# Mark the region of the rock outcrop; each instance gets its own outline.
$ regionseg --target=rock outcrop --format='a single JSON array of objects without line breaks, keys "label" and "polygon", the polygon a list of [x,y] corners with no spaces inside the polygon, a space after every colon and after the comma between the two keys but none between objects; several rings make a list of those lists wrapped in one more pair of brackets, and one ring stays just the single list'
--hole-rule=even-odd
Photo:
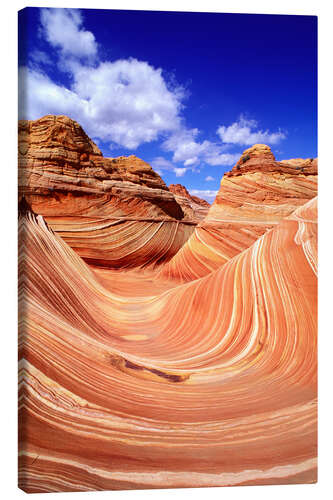
[{"label": "rock outcrop", "polygon": [[24,194],[37,213],[48,215],[70,215],[82,213],[91,215],[114,214],[116,201],[125,201],[118,211],[126,215],[132,212],[137,215],[137,205],[134,210],[126,208],[139,199],[145,207],[140,210],[147,216],[166,217],[182,220],[184,214],[160,176],[146,163],[135,156],[112,158],[104,158],[98,147],[86,134],[78,123],[65,116],[49,115],[35,121],[19,121],[19,194]]},{"label": "rock outcrop", "polygon": [[146,163],[135,156],[112,158],[104,158],[98,147],[86,134],[78,123],[65,116],[49,115],[35,121],[19,121],[19,198],[24,197],[33,212],[45,216],[47,222],[53,230],[57,231],[81,256],[98,265],[117,267],[129,267],[154,264],[169,260],[173,256],[189,237],[197,220],[185,216],[181,207],[160,176]]},{"label": "rock outcrop", "polygon": [[171,261],[166,264],[161,272],[163,276],[182,281],[190,281],[206,275],[219,267],[231,258],[248,247],[264,233],[305,203],[317,195],[317,159],[300,159],[277,162],[269,146],[258,144],[246,150],[231,171],[226,173],[222,179],[220,189],[205,219],[196,227],[194,232],[188,241]]},{"label": "rock outcrop", "polygon": [[194,220],[200,221],[207,215],[210,205],[207,201],[195,196],[191,195],[186,188],[186,187],[180,184],[170,184],[169,189],[174,195],[176,200],[181,207],[184,213],[189,219]]},{"label": "rock outcrop", "polygon": [[182,198],[186,198],[191,201],[191,202],[202,206],[209,209],[210,205],[207,201],[196,196],[191,195],[186,188],[186,187],[180,184],[170,184],[168,189],[176,195]]}]

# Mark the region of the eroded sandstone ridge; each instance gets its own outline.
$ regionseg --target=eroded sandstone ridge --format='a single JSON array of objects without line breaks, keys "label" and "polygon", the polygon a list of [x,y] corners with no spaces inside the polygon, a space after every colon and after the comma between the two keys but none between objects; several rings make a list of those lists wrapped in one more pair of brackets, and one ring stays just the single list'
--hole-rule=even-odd
[{"label": "eroded sandstone ridge", "polygon": [[226,173],[222,179],[219,192],[206,217],[196,228],[188,241],[171,261],[165,266],[161,272],[163,276],[168,276],[181,281],[189,281],[206,275],[219,267],[238,253],[249,247],[259,237],[274,226],[285,217],[317,195],[317,178],[318,168],[317,159],[300,159],[277,162],[268,145],[257,144],[244,151],[240,159],[230,172]]},{"label": "eroded sandstone ridge", "polygon": [[210,205],[207,201],[200,198],[196,196],[191,195],[186,188],[186,187],[180,184],[169,184],[169,190],[175,195],[175,199],[182,208],[183,212],[192,220],[201,220],[207,215]]},{"label": "eroded sandstone ridge", "polygon": [[158,174],[144,161],[134,156],[113,158],[104,158],[96,145],[86,134],[78,123],[65,116],[49,115],[35,121],[19,121],[19,197],[24,196],[34,212],[44,216],[49,225],[56,231],[83,257],[97,264],[115,267],[146,265],[162,262],[171,258],[185,242],[193,230],[196,220],[186,216],[172,193]]},{"label": "eroded sandstone ridge", "polygon": [[[20,122],[19,291],[19,487],[28,492],[80,491],[184,487],[308,483],[317,481],[317,161],[300,159],[276,162],[269,146],[256,145],[246,150],[233,169],[223,177],[217,198],[210,208],[194,199],[181,185],[168,188],[146,163],[134,157],[106,159],[77,123],[65,117],[48,116],[34,122]],[[198,213],[209,208],[207,216],[198,223]]]},{"label": "eroded sandstone ridge", "polygon": [[[174,218],[181,220],[184,214],[160,176],[144,161],[134,156],[113,158],[104,158],[98,147],[86,134],[78,123],[65,116],[49,115],[35,121],[19,121],[19,193],[24,194],[35,211],[44,215],[53,215],[55,211],[59,215],[87,214],[92,215],[106,215],[115,213],[115,204],[119,203],[118,212],[127,215],[132,212],[136,215],[155,216]],[[135,202],[138,198],[142,203],[142,207]]]}]

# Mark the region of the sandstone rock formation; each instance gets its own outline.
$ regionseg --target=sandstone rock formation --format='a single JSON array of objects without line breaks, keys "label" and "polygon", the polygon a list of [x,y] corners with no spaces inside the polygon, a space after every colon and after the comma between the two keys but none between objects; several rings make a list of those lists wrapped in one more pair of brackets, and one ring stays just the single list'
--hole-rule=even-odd
[{"label": "sandstone rock formation", "polygon": [[161,216],[182,219],[183,213],[162,179],[149,165],[135,156],[112,158],[104,158],[98,148],[89,138],[78,123],[65,116],[49,115],[35,121],[19,121],[19,193],[24,195],[35,211],[44,215],[49,215],[57,211],[57,215],[70,215],[88,212],[89,215],[114,213],[114,199],[127,201],[118,210],[126,215],[131,212],[137,215],[137,208],[127,209],[128,201],[138,198],[145,202],[142,211],[146,216]]},{"label": "sandstone rock formation", "polygon": [[83,257],[99,265],[115,267],[130,267],[140,265],[149,265],[170,259],[184,243],[192,232],[196,221],[184,216],[183,210],[160,176],[146,163],[135,156],[112,158],[104,158],[98,148],[88,137],[78,123],[65,116],[55,116],[49,115],[35,121],[19,121],[19,197],[24,196],[29,205],[35,213],[43,215],[50,226],[56,231]]},{"label": "sandstone rock formation", "polygon": [[191,201],[191,202],[202,206],[202,207],[209,208],[210,204],[205,200],[199,197],[191,195],[186,188],[186,187],[180,184],[170,184],[169,186],[169,190],[179,197],[186,198]]},{"label": "sandstone rock formation", "polygon": [[204,219],[197,221],[207,208],[178,184],[169,189],[149,165],[134,157],[104,158],[79,125],[68,118],[48,116],[34,122],[20,122],[19,289],[19,486],[27,492],[88,491],[94,490],[307,483],[316,482],[317,469],[317,159],[276,161],[268,145],[256,145],[246,150],[234,168],[223,177],[219,193]]},{"label": "sandstone rock formation", "polygon": [[170,184],[169,189],[175,196],[176,201],[181,207],[183,211],[188,217],[189,219],[198,221],[203,219],[207,215],[210,205],[207,201],[195,196],[192,196],[188,191],[184,185],[178,184]]},{"label": "sandstone rock formation", "polygon": [[[157,488],[311,482],[316,479],[316,200],[311,200],[258,239],[253,245],[204,278],[165,291],[157,290],[153,281],[139,297],[133,297],[133,287],[128,293],[115,294],[103,287],[92,269],[56,234],[49,229],[41,216],[23,215],[20,219],[20,310],[25,312],[20,324],[20,440],[19,485],[27,492],[82,491],[110,489]],[[136,282],[145,281],[139,274]]]},{"label": "sandstone rock formation", "polygon": [[216,269],[228,260],[251,245],[260,236],[317,194],[317,160],[312,159],[304,160],[299,159],[277,162],[270,148],[265,145],[257,144],[246,150],[232,170],[224,175],[218,194],[205,219],[196,227],[194,232],[188,241],[171,261],[165,265],[161,273],[164,277],[168,277],[182,281],[188,281],[202,277]]}]

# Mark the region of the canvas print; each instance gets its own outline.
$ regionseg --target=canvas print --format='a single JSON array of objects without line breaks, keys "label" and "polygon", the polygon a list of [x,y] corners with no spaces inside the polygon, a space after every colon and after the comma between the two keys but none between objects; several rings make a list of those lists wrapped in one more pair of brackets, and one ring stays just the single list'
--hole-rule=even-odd
[{"label": "canvas print", "polygon": [[312,16],[30,8],[19,11],[18,223],[19,235],[19,487],[29,493],[165,488],[315,483],[317,475],[317,18]]}]

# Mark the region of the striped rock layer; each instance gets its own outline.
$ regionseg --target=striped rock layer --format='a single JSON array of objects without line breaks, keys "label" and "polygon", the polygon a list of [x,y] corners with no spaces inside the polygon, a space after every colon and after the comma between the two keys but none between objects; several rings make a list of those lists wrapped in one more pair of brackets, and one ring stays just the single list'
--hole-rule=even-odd
[{"label": "striped rock layer", "polygon": [[169,190],[174,193],[176,200],[182,208],[183,211],[190,219],[199,221],[205,218],[208,212],[210,205],[207,201],[200,198],[196,196],[191,195],[186,188],[186,187],[180,184],[169,184]]},{"label": "striped rock layer", "polygon": [[44,216],[48,224],[86,260],[98,265],[116,268],[154,265],[169,260],[187,240],[198,220],[195,214],[196,207],[202,215],[202,207],[198,204],[193,206],[187,215],[159,175],[146,163],[135,156],[112,158],[104,158],[96,145],[85,133],[78,123],[65,116],[48,115],[36,121],[19,121],[19,199],[23,198],[34,213]]},{"label": "striped rock layer", "polygon": [[276,162],[268,146],[256,145],[244,152],[239,162],[222,180],[219,194],[203,220],[202,204],[189,199],[180,188],[170,190],[149,165],[134,157],[106,159],[77,123],[67,117],[47,116],[35,122],[20,122],[19,313],[19,487],[28,492],[80,491],[183,487],[308,483],[317,481],[317,161],[311,159]]},{"label": "striped rock layer", "polygon": [[205,219],[198,224],[189,240],[172,259],[161,270],[162,277],[185,282],[205,276],[218,268],[230,259],[247,248],[268,230],[272,228],[288,215],[317,195],[317,159],[311,159],[303,160],[299,159],[277,162],[269,147],[265,145],[257,144],[245,151],[238,162],[230,172],[226,173],[222,179],[219,192]]},{"label": "striped rock layer", "polygon": [[140,294],[135,297],[135,289],[117,292],[104,285],[98,275],[63,240],[48,227],[44,219],[28,212],[20,217],[20,309],[21,313],[20,332],[20,440],[19,485],[27,492],[78,491],[113,489],[183,487],[312,482],[316,480],[316,205],[315,198],[274,226],[248,248],[205,277],[186,284],[161,288],[153,281],[145,288],[142,274],[136,277]]}]

